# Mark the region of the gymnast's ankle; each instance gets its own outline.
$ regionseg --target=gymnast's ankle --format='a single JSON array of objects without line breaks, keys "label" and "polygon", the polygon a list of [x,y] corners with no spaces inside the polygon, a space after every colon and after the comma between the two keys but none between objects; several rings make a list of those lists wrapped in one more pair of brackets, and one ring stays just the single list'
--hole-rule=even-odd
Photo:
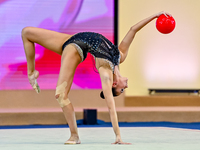
[{"label": "gymnast's ankle", "polygon": [[79,135],[76,133],[71,133],[71,134],[70,138],[79,139]]},{"label": "gymnast's ankle", "polygon": [[38,78],[39,74],[40,73],[36,70],[28,72],[28,77],[29,77],[33,76],[36,80]]}]

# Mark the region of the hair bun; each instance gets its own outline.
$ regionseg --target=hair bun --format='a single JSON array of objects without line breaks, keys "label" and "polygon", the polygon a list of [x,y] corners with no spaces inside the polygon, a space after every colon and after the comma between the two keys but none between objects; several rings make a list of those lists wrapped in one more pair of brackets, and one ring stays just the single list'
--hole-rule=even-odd
[{"label": "hair bun", "polygon": [[[112,91],[113,97],[119,96],[116,94],[116,89],[114,88],[112,88]],[[105,99],[103,92],[104,91],[101,91],[100,96],[102,99]]]},{"label": "hair bun", "polygon": [[103,92],[104,91],[101,91],[100,96],[102,99],[105,99]]}]

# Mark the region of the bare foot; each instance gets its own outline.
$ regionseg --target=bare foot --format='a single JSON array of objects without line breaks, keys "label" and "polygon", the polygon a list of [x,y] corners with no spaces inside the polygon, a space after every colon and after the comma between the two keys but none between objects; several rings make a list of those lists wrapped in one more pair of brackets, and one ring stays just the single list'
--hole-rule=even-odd
[{"label": "bare foot", "polygon": [[68,140],[63,144],[81,144],[81,141],[80,141],[78,136],[72,136],[68,139],[70,140]]},{"label": "bare foot", "polygon": [[30,83],[34,90],[38,93],[40,93],[40,88],[37,82],[37,79],[39,75],[39,73],[36,69],[31,75],[28,75],[28,78]]}]

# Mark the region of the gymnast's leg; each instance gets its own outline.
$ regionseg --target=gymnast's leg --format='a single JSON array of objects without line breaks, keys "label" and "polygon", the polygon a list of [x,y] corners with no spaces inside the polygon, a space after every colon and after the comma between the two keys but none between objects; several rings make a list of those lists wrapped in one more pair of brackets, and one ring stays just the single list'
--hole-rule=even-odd
[{"label": "gymnast's leg", "polygon": [[75,71],[75,70],[80,62],[81,62],[81,58],[79,54],[75,48],[71,45],[67,45],[69,46],[66,46],[63,52],[61,60],[61,65],[58,82],[57,83],[56,92],[55,96],[58,102],[62,108],[64,114],[70,129],[71,135],[69,139],[69,140],[66,141],[65,144],[80,144],[76,121],[75,114],[73,106],[70,101],[68,97],[68,94],[70,90],[72,84]]},{"label": "gymnast's leg", "polygon": [[35,44],[33,43],[37,43],[42,46],[52,51],[61,55],[62,53],[62,46],[63,44],[71,35],[60,33],[53,31],[39,28],[33,27],[24,27],[22,31],[22,37],[25,53],[26,54],[28,75],[29,81],[32,86],[36,91],[37,92],[39,92],[39,87],[37,84],[36,79],[38,78],[39,74],[39,72],[35,70]]}]

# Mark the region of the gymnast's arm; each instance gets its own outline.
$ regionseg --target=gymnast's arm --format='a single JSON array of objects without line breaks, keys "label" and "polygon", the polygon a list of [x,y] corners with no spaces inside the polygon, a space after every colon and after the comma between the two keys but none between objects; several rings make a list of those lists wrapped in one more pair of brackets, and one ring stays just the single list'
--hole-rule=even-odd
[{"label": "gymnast's arm", "polygon": [[163,12],[160,12],[149,17],[143,20],[132,26],[126,35],[121,42],[118,47],[120,52],[121,57],[120,62],[121,63],[126,59],[128,52],[129,47],[132,42],[134,38],[136,33],[146,25],[153,20],[163,14],[167,16],[167,15],[171,16],[171,15],[167,13],[162,11]]},{"label": "gymnast's arm", "polygon": [[113,129],[116,135],[116,142],[113,144],[128,144],[130,143],[126,143],[122,142],[121,138],[120,131],[118,123],[117,112],[116,114],[115,102],[112,94],[112,90],[113,76],[112,71],[110,69],[102,67],[101,67],[97,70],[99,70],[100,77],[101,79],[102,87],[105,98],[108,108],[112,125],[113,127]]}]

